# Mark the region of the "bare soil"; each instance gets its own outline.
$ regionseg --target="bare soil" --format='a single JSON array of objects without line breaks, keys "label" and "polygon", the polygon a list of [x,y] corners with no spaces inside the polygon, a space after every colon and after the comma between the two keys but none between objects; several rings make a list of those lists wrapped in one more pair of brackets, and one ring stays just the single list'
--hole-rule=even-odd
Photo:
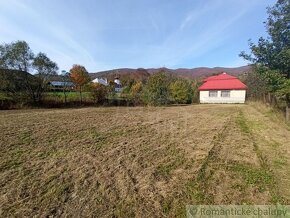
[{"label": "bare soil", "polygon": [[273,114],[270,109],[259,105],[251,104],[249,105],[200,105],[152,108],[146,107],[85,108],[81,109],[27,110],[0,111],[0,217],[15,216],[62,216],[79,217],[83,216],[106,217],[184,217],[186,204],[290,204],[290,128]]}]

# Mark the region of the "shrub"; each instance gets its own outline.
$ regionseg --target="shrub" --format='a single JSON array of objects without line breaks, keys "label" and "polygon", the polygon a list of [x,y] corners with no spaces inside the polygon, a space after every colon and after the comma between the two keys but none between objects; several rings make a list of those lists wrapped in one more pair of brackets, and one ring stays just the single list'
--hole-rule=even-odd
[{"label": "shrub", "polygon": [[130,99],[135,103],[133,104],[138,104],[142,103],[142,95],[143,85],[141,81],[137,81],[139,82],[134,83],[131,88],[130,91]]},{"label": "shrub", "polygon": [[103,85],[98,83],[95,83],[91,85],[91,93],[93,98],[96,103],[100,103],[104,101],[105,100],[108,93],[108,91],[107,87]]},{"label": "shrub", "polygon": [[171,77],[163,72],[159,72],[149,77],[149,78],[145,87],[143,97],[144,102],[148,104],[149,105],[159,106],[160,105],[165,105],[169,103],[170,93],[169,86],[171,81]]},{"label": "shrub", "polygon": [[9,99],[21,104],[25,103],[34,102],[36,101],[37,92],[39,88],[38,85],[38,78],[26,72],[17,70],[0,69],[0,92],[4,95]]},{"label": "shrub", "polygon": [[198,91],[199,86],[203,83],[202,82],[197,80],[193,80],[191,85],[192,87],[192,94],[193,92],[192,97],[192,103],[198,103],[199,101],[199,89]]},{"label": "shrub", "polygon": [[192,86],[190,82],[186,80],[179,79],[177,80],[172,82],[170,85],[171,98],[174,103],[183,104],[190,103],[192,102],[193,92]]}]

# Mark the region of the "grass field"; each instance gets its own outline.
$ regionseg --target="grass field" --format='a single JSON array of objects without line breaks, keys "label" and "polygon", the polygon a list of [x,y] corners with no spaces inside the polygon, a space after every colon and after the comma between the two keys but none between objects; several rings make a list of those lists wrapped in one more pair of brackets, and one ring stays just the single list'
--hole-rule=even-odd
[{"label": "grass field", "polygon": [[[63,102],[65,101],[65,97],[63,92],[46,92],[44,96],[44,97],[45,100],[49,100]],[[72,91],[70,92],[66,92],[68,102],[73,101],[78,101],[80,100],[80,96],[79,92]],[[93,100],[92,96],[90,92],[83,92],[82,95],[83,101],[93,101]]]},{"label": "grass field", "polygon": [[129,217],[162,217],[185,216],[185,204],[290,204],[290,128],[277,118],[268,108],[254,105],[193,105],[187,106],[148,108],[139,107],[131,108],[122,107],[45,110],[26,110],[0,111],[0,132],[1,136],[0,147],[0,217],[17,216],[62,216]]}]

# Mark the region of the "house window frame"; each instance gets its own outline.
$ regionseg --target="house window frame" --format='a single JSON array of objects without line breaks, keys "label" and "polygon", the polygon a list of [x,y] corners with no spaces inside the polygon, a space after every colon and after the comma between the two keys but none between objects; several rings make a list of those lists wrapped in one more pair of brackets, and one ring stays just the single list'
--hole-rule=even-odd
[{"label": "house window frame", "polygon": [[[230,98],[231,96],[231,90],[221,90],[221,98]],[[226,95],[224,95],[225,93],[229,93]]]},{"label": "house window frame", "polygon": [[[209,90],[209,96],[210,98],[214,98],[218,97],[218,91],[214,90]],[[211,94],[215,93],[214,94],[214,95]]]}]

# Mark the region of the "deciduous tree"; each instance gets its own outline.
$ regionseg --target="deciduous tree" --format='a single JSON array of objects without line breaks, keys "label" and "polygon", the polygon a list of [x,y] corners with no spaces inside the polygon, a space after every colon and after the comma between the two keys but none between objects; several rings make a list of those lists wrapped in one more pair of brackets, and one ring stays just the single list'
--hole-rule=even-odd
[{"label": "deciduous tree", "polygon": [[180,104],[191,103],[193,94],[193,91],[191,83],[188,81],[180,79],[178,79],[170,84],[171,97],[174,102]]},{"label": "deciduous tree", "polygon": [[82,90],[83,86],[87,84],[90,80],[89,74],[88,73],[85,67],[80,65],[75,64],[70,70],[70,77],[73,83],[75,84],[79,91],[80,95],[80,101],[82,104]]},{"label": "deciduous tree", "polygon": [[37,77],[38,81],[38,86],[36,99],[40,102],[42,99],[43,92],[46,90],[50,77],[57,74],[58,68],[57,64],[49,59],[46,54],[40,52],[40,53],[37,54],[33,61],[32,65],[36,72],[35,76]]},{"label": "deciduous tree", "polygon": [[70,88],[71,90],[70,82],[71,84],[71,80],[70,77],[69,72],[68,72],[64,70],[62,70],[61,75],[61,80],[63,84],[62,91],[63,89],[64,99],[65,104],[67,104],[67,93]]},{"label": "deciduous tree", "polygon": [[105,100],[108,93],[108,87],[105,86],[101,84],[97,83],[93,83],[92,85],[91,83],[91,91],[93,98],[96,103],[100,103],[104,101]]},{"label": "deciduous tree", "polygon": [[137,81],[139,82],[135,82],[131,87],[130,92],[130,97],[135,104],[140,104],[142,101],[142,97],[143,85],[141,81]]},{"label": "deciduous tree", "polygon": [[290,74],[290,0],[278,0],[274,6],[268,8],[268,18],[266,22],[266,28],[268,35],[266,39],[262,37],[259,39],[257,44],[250,41],[249,46],[250,46],[251,54],[246,54],[244,51],[239,55],[255,64],[258,70],[257,72],[261,73],[266,81],[270,91],[274,94],[280,93],[278,96],[283,96],[289,109],[290,106],[290,94],[289,89],[285,88],[289,84]]},{"label": "deciduous tree", "polygon": [[24,41],[18,41],[10,43],[5,43],[1,45],[0,46],[0,68],[5,69],[13,69],[22,71],[29,72],[34,56],[34,55],[28,44]]},{"label": "deciduous tree", "polygon": [[150,105],[165,105],[169,103],[170,97],[170,91],[169,87],[171,80],[170,76],[163,72],[159,72],[149,77],[149,78],[145,87],[144,92],[144,102]]}]

